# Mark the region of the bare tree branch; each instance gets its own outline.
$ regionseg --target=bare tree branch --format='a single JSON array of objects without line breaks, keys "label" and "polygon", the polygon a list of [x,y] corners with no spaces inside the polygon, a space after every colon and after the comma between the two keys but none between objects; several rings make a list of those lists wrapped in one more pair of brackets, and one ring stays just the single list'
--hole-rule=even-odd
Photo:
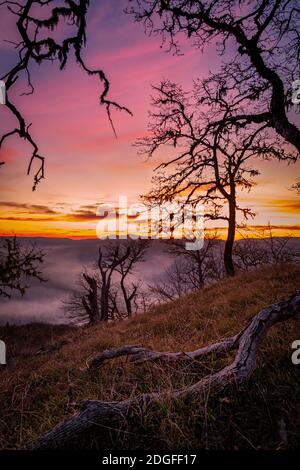
[{"label": "bare tree branch", "polygon": [[[223,78],[226,89],[237,90],[244,101],[247,97],[250,101],[250,113],[237,108],[234,115],[225,116],[223,126],[233,125],[237,126],[255,123],[265,123],[272,128],[287,142],[300,151],[300,130],[288,117],[287,112],[291,105],[291,93],[292,83],[299,75],[300,32],[298,27],[300,10],[295,0],[276,0],[272,1],[256,0],[249,3],[243,1],[233,0],[196,1],[190,2],[183,0],[130,0],[127,12],[133,15],[136,21],[143,22],[148,33],[161,34],[164,44],[169,37],[170,49],[180,50],[178,36],[182,33],[194,40],[194,44],[202,50],[211,42],[216,43],[223,57],[228,51],[228,59],[223,61],[222,70],[219,76]],[[212,123],[213,128],[217,128],[217,123]]]},{"label": "bare tree branch", "polygon": [[[114,134],[116,134],[111,115],[112,108],[125,111],[132,115],[130,110],[109,98],[110,84],[104,70],[90,68],[83,57],[83,50],[86,44],[86,18],[89,4],[89,0],[81,0],[77,3],[73,0],[64,0],[64,6],[53,7],[48,17],[43,19],[33,15],[32,10],[38,5],[47,11],[54,0],[27,0],[22,4],[17,2],[5,0],[0,3],[0,7],[6,6],[12,15],[16,15],[16,24],[21,40],[16,46],[19,52],[19,60],[2,78],[6,83],[7,98],[6,105],[16,119],[18,127],[2,136],[0,140],[0,148],[9,137],[15,134],[29,143],[33,149],[27,171],[29,175],[33,169],[33,162],[38,161],[38,168],[34,172],[33,190],[35,190],[40,181],[45,177],[45,157],[41,155],[37,144],[29,130],[31,124],[27,124],[21,112],[13,103],[10,97],[13,86],[22,74],[26,73],[30,95],[35,91],[31,81],[30,68],[32,63],[40,64],[46,61],[58,61],[60,70],[64,69],[70,56],[71,49],[73,49],[76,61],[88,75],[95,75],[103,85],[99,100],[101,104],[105,106]],[[60,22],[69,20],[76,28],[76,33],[66,37],[60,42],[45,34],[45,30],[49,33],[58,26]]]}]

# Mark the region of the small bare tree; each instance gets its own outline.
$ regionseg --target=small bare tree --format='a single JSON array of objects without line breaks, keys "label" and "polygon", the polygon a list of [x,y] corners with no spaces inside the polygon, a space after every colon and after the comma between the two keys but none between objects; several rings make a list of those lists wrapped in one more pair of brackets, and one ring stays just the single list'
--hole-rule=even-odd
[{"label": "small bare tree", "polygon": [[152,285],[149,285],[149,292],[153,297],[156,302],[162,303],[175,300],[177,298],[179,298],[190,291],[191,287],[187,279],[186,274],[186,270],[190,271],[186,262],[182,259],[176,259],[159,280],[159,281]]},{"label": "small bare tree", "polygon": [[[100,308],[101,302],[101,280],[99,274],[96,270],[90,270],[85,269],[79,276],[76,288],[62,303],[62,308],[67,318],[71,319],[75,323],[81,325],[96,325],[100,323],[102,317]],[[118,293],[118,288],[113,284],[111,284],[109,292],[109,298],[108,319],[113,320],[120,317],[117,301]]]},{"label": "small bare tree", "polygon": [[196,250],[186,250],[184,240],[173,239],[169,243],[168,253],[175,257],[175,261],[165,272],[159,281],[154,284],[149,286],[149,290],[158,302],[170,301],[179,298],[189,292],[203,288],[206,284],[219,279],[224,275],[222,267],[222,263],[221,242],[215,232],[214,234],[205,236],[204,244],[203,248]]},{"label": "small bare tree", "polygon": [[204,287],[205,283],[216,280],[221,278],[223,274],[223,270],[220,262],[222,256],[220,252],[221,242],[216,231],[212,234],[206,234],[204,238],[204,243],[202,249],[192,250],[186,250],[184,241],[175,239],[170,242],[168,252],[175,257],[180,257],[184,262],[186,279],[188,283],[194,289],[200,289]]},{"label": "small bare tree", "polygon": [[12,238],[7,238],[0,247],[0,296],[10,298],[13,292],[18,292],[23,296],[29,287],[28,281],[31,279],[36,279],[42,282],[46,281],[42,278],[42,274],[39,270],[39,266],[43,261],[45,254],[39,250],[34,245],[25,247],[20,244],[16,237]]},{"label": "small bare tree", "polygon": [[289,236],[281,237],[275,237],[273,234],[273,227],[268,223],[268,227],[259,232],[253,232],[251,236],[241,234],[241,239],[235,244],[234,251],[234,257],[236,265],[240,269],[255,269],[265,264],[276,264],[294,261],[299,258],[299,250],[295,247],[293,249],[292,242],[293,238]]},{"label": "small bare tree", "polygon": [[268,262],[272,264],[272,263],[276,264],[285,262],[289,262],[295,259],[296,252],[293,252],[291,245],[291,236],[281,237],[275,237],[273,234],[273,229],[269,222],[267,229],[266,227],[261,236],[264,242],[266,249],[268,258]]},{"label": "small bare tree", "polygon": [[126,260],[130,253],[129,247],[126,248],[125,253],[121,248],[119,242],[115,243],[110,243],[103,247],[99,249],[99,254],[97,266],[99,271],[100,279],[100,310],[101,314],[100,321],[109,321],[109,316],[110,304],[109,302],[110,298],[110,294],[112,283],[112,278],[114,273],[117,272],[117,268]]},{"label": "small bare tree", "polygon": [[233,253],[234,257],[235,263],[238,269],[242,270],[255,269],[259,268],[262,264],[266,264],[268,261],[268,256],[265,247],[260,241],[255,238],[251,238],[245,235],[243,238],[236,242]]},{"label": "small bare tree", "polygon": [[126,316],[130,316],[136,309],[139,290],[141,286],[140,282],[132,281],[130,285],[127,281],[130,274],[132,274],[135,264],[142,261],[147,245],[147,241],[139,240],[135,241],[131,240],[117,241],[106,241],[99,249],[99,253],[97,265],[92,272],[84,271],[80,276],[78,284],[78,289],[69,296],[63,303],[63,308],[66,315],[81,323],[88,323],[92,325]]},{"label": "small bare tree", "polygon": [[130,287],[127,282],[128,276],[133,273],[134,268],[137,263],[144,261],[144,256],[149,244],[148,240],[139,239],[135,241],[134,240],[130,240],[120,249],[126,252],[126,257],[122,258],[121,262],[117,268],[117,272],[119,272],[120,276],[120,285],[126,307],[127,315],[131,316],[133,312],[133,306],[135,302],[138,295],[139,290],[141,286],[141,282],[131,282]]},{"label": "small bare tree", "polygon": [[87,294],[82,296],[82,304],[89,318],[91,325],[96,324],[100,322],[99,310],[98,289],[98,285],[96,276],[90,275],[87,273],[83,273],[83,278],[87,287]]},{"label": "small bare tree", "polygon": [[296,182],[292,185],[291,189],[297,192],[297,194],[299,194],[300,196],[300,178],[297,178]]}]

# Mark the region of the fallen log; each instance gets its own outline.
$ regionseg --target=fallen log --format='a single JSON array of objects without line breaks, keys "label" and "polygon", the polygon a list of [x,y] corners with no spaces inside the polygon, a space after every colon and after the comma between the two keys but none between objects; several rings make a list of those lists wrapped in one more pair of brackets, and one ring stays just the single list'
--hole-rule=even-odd
[{"label": "fallen log", "polygon": [[[168,397],[175,399],[196,396],[208,391],[218,392],[231,385],[240,386],[247,381],[255,369],[256,364],[257,348],[266,334],[274,324],[296,317],[300,312],[300,290],[282,302],[268,306],[259,312],[242,332],[222,342],[210,346],[206,349],[207,353],[235,345],[235,341],[239,343],[236,355],[232,363],[215,373],[208,375],[189,387],[172,391],[172,394],[164,392],[146,393],[120,402],[104,402],[96,400],[85,401],[79,413],[63,422],[34,441],[28,444],[27,448],[34,449],[57,448],[62,447],[71,441],[76,440],[81,434],[90,429],[95,425],[100,425],[107,421],[120,421],[126,418],[129,412],[137,408],[145,408]],[[118,348],[119,356],[127,353],[131,354],[137,346],[132,347],[128,346],[123,348]],[[115,350],[110,355],[107,350],[102,358],[109,359],[116,356]],[[146,348],[141,348],[136,354],[143,353],[150,354]]]},{"label": "fallen log", "polygon": [[187,352],[182,351],[178,352],[158,352],[145,347],[129,345],[123,346],[118,348],[108,349],[94,355],[87,359],[86,364],[88,369],[94,369],[102,365],[105,361],[124,356],[131,356],[131,360],[135,363],[140,363],[150,361],[154,362],[157,361],[164,361],[171,362],[175,361],[188,362],[194,361],[212,353],[218,354],[231,351],[238,348],[239,340],[242,335],[244,330],[243,330],[235,335],[221,341],[193,351]]}]

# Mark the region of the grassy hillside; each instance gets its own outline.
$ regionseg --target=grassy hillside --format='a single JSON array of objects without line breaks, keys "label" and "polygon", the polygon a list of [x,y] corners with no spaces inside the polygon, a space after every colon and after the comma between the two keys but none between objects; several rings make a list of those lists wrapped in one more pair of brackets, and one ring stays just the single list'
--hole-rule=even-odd
[{"label": "grassy hillside", "polygon": [[[98,371],[86,371],[85,360],[93,353],[111,347],[127,344],[145,345],[157,350],[189,351],[239,331],[253,315],[265,306],[283,299],[300,287],[300,267],[293,265],[267,267],[255,272],[244,273],[169,304],[158,307],[145,315],[125,321],[97,327],[80,329],[63,326],[54,326],[34,324],[25,326],[8,326],[0,328],[0,336],[7,344],[8,366],[0,368],[0,448],[18,448],[74,413],[73,402],[79,403],[85,399],[121,400],[142,392],[160,390],[170,391],[190,384],[227,363],[234,353],[230,353],[217,360],[213,357],[185,366],[154,364],[134,365],[123,357],[104,364]],[[300,319],[273,327],[260,350],[257,370],[243,391],[232,389],[215,396],[209,393],[191,401],[166,401],[150,411],[138,409],[119,429],[112,426],[99,427],[76,443],[76,447],[141,448],[147,449],[170,448],[260,448],[275,449],[284,447],[293,448],[300,446],[300,367],[291,363],[291,343],[300,337]]]}]

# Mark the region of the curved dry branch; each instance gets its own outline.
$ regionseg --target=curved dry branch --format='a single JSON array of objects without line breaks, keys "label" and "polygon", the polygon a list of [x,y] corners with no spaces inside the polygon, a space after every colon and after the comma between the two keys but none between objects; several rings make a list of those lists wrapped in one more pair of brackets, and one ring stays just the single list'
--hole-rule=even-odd
[{"label": "curved dry branch", "polygon": [[[232,363],[217,372],[204,377],[194,384],[186,388],[175,390],[172,394],[164,392],[147,393],[119,402],[103,402],[96,400],[86,401],[78,414],[63,422],[34,441],[28,444],[27,448],[34,449],[40,449],[62,447],[74,440],[80,435],[96,425],[103,425],[107,420],[120,422],[125,419],[128,413],[137,409],[145,409],[166,398],[189,398],[200,394],[208,390],[218,392],[229,386],[234,385],[238,387],[248,380],[255,368],[257,351],[260,344],[265,335],[274,324],[294,318],[300,313],[300,290],[286,300],[269,306],[259,312],[242,332],[238,341],[238,350]],[[106,359],[110,354],[106,352]]]},{"label": "curved dry branch", "polygon": [[86,362],[88,369],[94,369],[98,367],[108,360],[123,356],[132,356],[132,361],[136,363],[161,361],[171,362],[173,361],[188,362],[192,362],[212,353],[219,354],[237,349],[239,342],[244,330],[235,335],[225,339],[222,341],[188,352],[180,351],[182,352],[158,352],[145,347],[128,345],[113,349],[109,349],[91,356]]}]

